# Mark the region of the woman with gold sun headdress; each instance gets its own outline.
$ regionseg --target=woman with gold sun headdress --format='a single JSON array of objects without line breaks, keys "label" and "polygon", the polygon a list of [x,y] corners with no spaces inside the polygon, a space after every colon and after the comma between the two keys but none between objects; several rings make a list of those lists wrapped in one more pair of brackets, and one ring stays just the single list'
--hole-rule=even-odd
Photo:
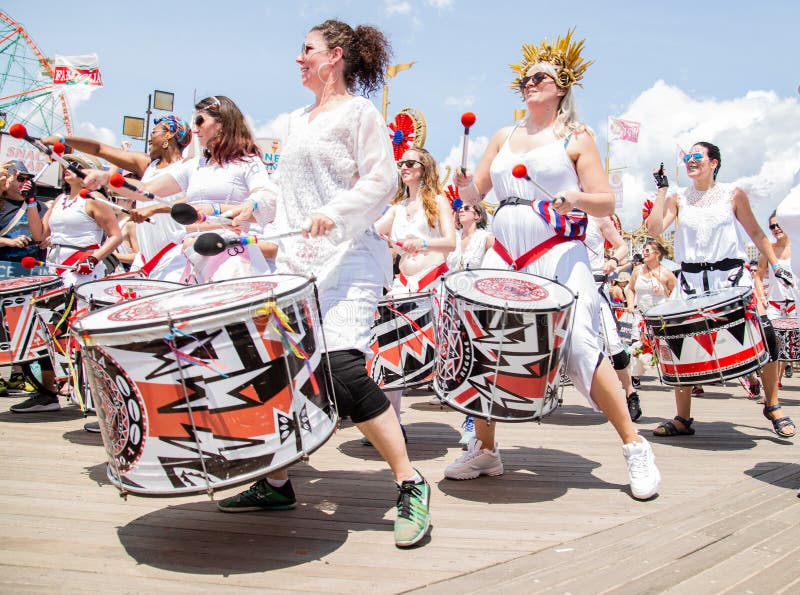
[{"label": "woman with gold sun headdress", "polygon": [[[585,232],[587,214],[602,217],[613,214],[614,201],[591,130],[578,122],[573,92],[591,62],[581,58],[584,41],[572,41],[572,30],[566,36],[538,45],[523,45],[523,61],[511,66],[517,75],[510,87],[520,92],[529,116],[516,125],[499,130],[492,138],[475,172],[456,172],[454,180],[465,203],[476,204],[493,188],[499,201],[492,228],[496,243],[483,259],[482,267],[513,269],[546,277],[564,284],[578,296],[573,310],[574,324],[569,338],[566,372],[593,407],[604,412],[622,439],[633,497],[644,500],[657,493],[660,477],[650,445],[638,435],[630,419],[624,394],[599,340],[600,305],[585,246],[581,240]],[[452,479],[471,479],[483,475],[499,475],[504,471],[495,439],[495,425],[480,421],[475,423],[476,437],[468,446],[468,451],[445,469],[445,477]],[[519,178],[519,165],[525,165],[529,179]],[[532,250],[541,246],[546,252],[535,258]],[[549,191],[544,192],[532,182]]]}]

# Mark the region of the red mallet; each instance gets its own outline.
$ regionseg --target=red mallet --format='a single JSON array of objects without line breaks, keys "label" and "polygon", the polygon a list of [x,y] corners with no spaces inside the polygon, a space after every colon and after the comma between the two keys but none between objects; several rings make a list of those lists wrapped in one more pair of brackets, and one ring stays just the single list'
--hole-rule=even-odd
[{"label": "red mallet", "polygon": [[462,152],[461,169],[462,173],[466,173],[466,168],[468,152],[469,135],[470,129],[476,122],[476,117],[474,113],[470,112],[464,112],[461,117],[461,122],[464,127],[464,134],[462,148]]},{"label": "red mallet", "polygon": [[80,265],[64,265],[42,261],[36,259],[30,256],[26,256],[21,259],[21,264],[24,268],[29,270],[37,267],[59,268],[69,270],[76,270]]},{"label": "red mallet", "polygon": [[[40,151],[44,153],[51,159],[60,163],[65,168],[69,169],[76,175],[82,179],[85,178],[85,173],[73,164],[67,161],[61,157],[60,153],[51,148],[42,143],[40,140],[29,136],[27,130],[23,124],[15,123],[9,127],[8,133],[14,138],[27,141]],[[55,144],[59,145],[64,146],[60,143]]]},{"label": "red mallet", "polygon": [[63,143],[59,142],[55,142],[57,143],[54,143],[52,148],[55,153],[59,155],[63,155],[66,151],[66,147]]},{"label": "red mallet", "polygon": [[528,174],[526,166],[523,164],[517,164],[512,169],[512,174],[515,178],[524,179],[530,182],[554,202],[563,197],[557,197],[533,179]]}]

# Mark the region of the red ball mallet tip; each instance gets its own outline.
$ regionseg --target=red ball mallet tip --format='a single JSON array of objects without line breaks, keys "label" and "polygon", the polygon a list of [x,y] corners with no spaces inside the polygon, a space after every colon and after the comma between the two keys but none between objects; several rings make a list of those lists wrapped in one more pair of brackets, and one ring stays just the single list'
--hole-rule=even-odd
[{"label": "red ball mallet tip", "polygon": [[472,112],[464,112],[461,117],[461,123],[465,128],[469,128],[475,124],[476,120],[476,115]]},{"label": "red ball mallet tip", "polygon": [[89,193],[90,193],[89,189],[85,188],[84,188],[79,191],[79,195],[83,198],[85,199],[89,197]]},{"label": "red ball mallet tip", "polygon": [[26,256],[21,259],[21,265],[26,269],[32,269],[37,266],[38,262],[34,257]]},{"label": "red ball mallet tip", "polygon": [[117,188],[123,187],[125,183],[125,178],[120,173],[116,172],[111,174],[109,178],[109,184],[114,187]]},{"label": "red ball mallet tip", "polygon": [[14,123],[9,127],[8,131],[11,136],[18,139],[23,139],[27,137],[27,131],[24,125],[18,123]]},{"label": "red ball mallet tip", "polygon": [[528,178],[527,167],[523,164],[516,164],[512,170],[512,174],[515,178],[526,179]]},{"label": "red ball mallet tip", "polygon": [[52,148],[55,153],[59,155],[63,155],[66,149],[66,147],[63,143],[59,142],[57,142],[53,144]]}]

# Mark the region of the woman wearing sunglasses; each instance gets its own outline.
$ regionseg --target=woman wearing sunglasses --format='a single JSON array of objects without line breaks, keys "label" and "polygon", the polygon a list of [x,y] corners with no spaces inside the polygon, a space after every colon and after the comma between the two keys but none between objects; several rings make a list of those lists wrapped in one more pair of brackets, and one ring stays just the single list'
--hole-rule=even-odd
[{"label": "woman wearing sunglasses", "polygon": [[[492,188],[501,203],[494,216],[492,230],[496,238],[492,249],[485,256],[483,266],[489,268],[511,268],[553,279],[565,285],[578,296],[573,310],[574,326],[569,340],[566,372],[593,408],[603,410],[621,438],[633,495],[637,499],[651,498],[657,491],[660,478],[649,443],[638,435],[630,418],[624,393],[599,339],[600,305],[585,245],[581,240],[586,224],[586,215],[609,217],[614,211],[614,199],[591,131],[577,121],[573,90],[590,64],[581,57],[583,41],[573,43],[571,32],[555,41],[523,46],[523,62],[512,67],[518,76],[511,85],[522,94],[529,116],[515,126],[501,129],[492,138],[475,172],[456,172],[454,179],[466,204],[476,204]],[[503,467],[495,439],[496,424],[476,423],[476,440],[468,446],[468,451],[445,469],[445,477],[453,479],[472,479],[482,475],[502,475]],[[526,165],[529,180],[513,176],[519,171],[518,164]],[[530,180],[546,189],[546,194]]]},{"label": "woman wearing sunglasses", "polygon": [[[181,162],[165,173],[143,183],[131,182],[161,197],[184,193],[187,203],[205,215],[219,215],[237,210],[246,201],[262,204],[263,215],[269,220],[273,218],[277,194],[275,184],[271,181],[249,128],[240,109],[232,100],[224,96],[212,96],[202,100],[195,105],[196,112],[192,120],[194,134],[203,150],[201,156]],[[226,252],[210,257],[200,256],[192,250],[194,238],[200,233],[213,230],[226,237],[235,237],[239,233],[230,227],[215,223],[191,224],[161,255],[165,267],[171,271],[181,270],[179,282],[199,283],[262,274],[271,270],[258,245],[249,245],[233,254]],[[87,184],[108,183],[108,173],[93,171],[87,179]],[[169,212],[170,206],[160,204],[132,217],[139,222],[148,212]],[[120,195],[136,198],[136,193],[119,188]]]},{"label": "woman wearing sunglasses", "polygon": [[[304,238],[291,238],[281,241],[276,264],[278,271],[316,276],[327,352],[340,416],[349,416],[391,467],[399,491],[394,534],[397,547],[408,547],[418,542],[428,533],[430,487],[409,462],[400,425],[385,395],[366,373],[366,360],[376,308],[385,286],[390,286],[392,266],[388,246],[376,233],[373,227],[397,190],[397,170],[385,122],[369,100],[354,93],[358,91],[367,95],[383,87],[390,51],[389,43],[380,31],[370,26],[351,27],[344,22],[330,20],[311,28],[295,61],[299,65],[301,84],[314,94],[314,103],[291,113],[279,168],[280,195],[274,226],[281,230],[308,228]],[[291,508],[297,501],[285,470],[255,483],[249,490],[219,502],[218,507],[226,512]],[[248,220],[253,213],[253,204],[245,203],[237,219]],[[264,222],[261,201],[254,213],[259,222]]]},{"label": "woman wearing sunglasses", "polygon": [[[681,224],[676,226],[674,245],[676,260],[682,264],[674,296],[684,297],[714,290],[735,287],[752,287],[753,281],[745,265],[748,259],[737,223],[742,227],[769,264],[779,282],[791,286],[794,281],[789,270],[781,266],[768,239],[756,221],[746,194],[732,184],[716,182],[722,159],[719,148],[710,142],[695,143],[684,158],[687,174],[692,183],[687,189],[668,195],[668,182],[662,165],[654,174],[658,191],[653,209],[645,224],[650,235],[659,235],[679,218]],[[759,305],[771,361],[761,369],[766,398],[763,414],[772,424],[777,435],[786,439],[795,435],[795,427],[790,417],[782,415],[778,396],[779,366],[774,329]],[[691,411],[691,389],[675,387],[676,414],[673,419],[662,422],[653,432],[658,436],[690,435],[695,433]]]},{"label": "woman wearing sunglasses", "polygon": [[[174,115],[170,114],[156,119],[150,136],[148,153],[128,151],[99,142],[93,139],[71,136],[51,136],[41,139],[45,144],[52,145],[59,141],[79,151],[102,158],[116,166],[130,172],[143,182],[147,182],[163,173],[170,173],[182,160],[182,152],[191,142],[192,134],[187,123]],[[141,196],[133,204],[136,208],[131,220],[137,222],[135,231],[138,248],[132,260],[131,268],[135,270],[144,268],[150,278],[155,279],[177,281],[184,267],[167,267],[163,257],[166,252],[165,247],[175,245],[183,234],[183,227],[170,216],[170,207],[160,202],[143,200]],[[182,193],[164,198],[171,203],[183,199]],[[149,223],[143,222],[147,218],[151,219]]]}]

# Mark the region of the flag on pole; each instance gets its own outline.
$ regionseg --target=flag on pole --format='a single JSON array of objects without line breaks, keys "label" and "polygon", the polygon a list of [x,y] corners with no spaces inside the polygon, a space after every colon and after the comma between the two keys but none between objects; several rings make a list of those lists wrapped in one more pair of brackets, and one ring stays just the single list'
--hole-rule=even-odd
[{"label": "flag on pole", "polygon": [[387,78],[392,78],[401,71],[409,69],[417,62],[415,61],[409,63],[397,64],[388,66],[386,70],[386,74]]},{"label": "flag on pole", "polygon": [[642,123],[632,121],[614,118],[609,118],[609,140],[620,140],[637,143],[640,129]]},{"label": "flag on pole", "polygon": [[103,86],[102,79],[99,67],[99,60],[97,54],[89,54],[77,56],[62,56],[56,55],[53,78],[54,85],[59,86],[80,86],[90,89],[98,88]]}]

